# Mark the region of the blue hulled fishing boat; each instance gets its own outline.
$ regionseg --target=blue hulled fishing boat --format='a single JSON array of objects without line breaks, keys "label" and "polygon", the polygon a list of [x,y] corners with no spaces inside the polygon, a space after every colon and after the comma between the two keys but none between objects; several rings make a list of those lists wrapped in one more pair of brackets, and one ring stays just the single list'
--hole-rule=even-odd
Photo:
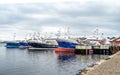
[{"label": "blue hulled fishing boat", "polygon": [[76,45],[78,45],[78,43],[72,40],[64,39],[56,39],[57,43],[58,43],[59,47],[64,48],[75,48]]},{"label": "blue hulled fishing boat", "polygon": [[76,45],[77,45],[79,44],[75,41],[68,39],[56,39],[56,40],[58,44],[58,48],[55,49],[56,52],[74,52],[75,50]]},{"label": "blue hulled fishing boat", "polygon": [[26,48],[30,47],[26,41],[25,40],[19,41],[21,40],[15,40],[16,34],[17,33],[14,33],[13,38],[13,40],[11,41],[6,41],[6,45],[4,46],[7,48]]},{"label": "blue hulled fishing boat", "polygon": [[70,35],[69,29],[68,27],[66,34],[65,32],[65,36],[64,37],[66,38],[60,38],[61,34],[61,33],[60,29],[57,34],[57,39],[56,40],[58,44],[58,48],[55,49],[56,52],[74,52],[75,50],[76,45],[78,45],[77,41],[74,40],[70,38],[69,33]]}]

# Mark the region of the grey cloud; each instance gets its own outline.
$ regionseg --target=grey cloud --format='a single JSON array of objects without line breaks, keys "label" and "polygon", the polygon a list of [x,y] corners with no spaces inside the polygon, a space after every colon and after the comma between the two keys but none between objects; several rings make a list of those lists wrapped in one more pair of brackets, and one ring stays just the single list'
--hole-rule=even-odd
[{"label": "grey cloud", "polygon": [[[99,16],[97,17],[104,16],[112,16],[119,15],[118,11],[119,13],[119,10],[118,10],[120,6],[119,5],[116,9],[116,6],[114,6],[104,3],[95,2],[93,1],[94,2],[89,2],[83,6],[79,6],[81,5],[78,3],[75,3],[75,5],[78,4],[76,5],[80,8],[76,9],[71,9],[68,11],[68,15],[69,13],[73,13],[69,15],[75,15],[75,17],[77,13],[77,16],[88,16],[86,17],[93,16]],[[67,13],[67,10],[66,11]]]},{"label": "grey cloud", "polygon": [[[115,32],[119,32],[120,25],[119,27],[120,21],[120,9],[119,11],[120,6],[113,6],[107,3],[100,3],[96,1],[97,2],[92,1],[94,2],[88,2],[87,4],[81,5],[81,4],[76,2],[72,3],[73,2],[61,3],[40,3],[22,4],[0,4],[0,27],[3,28],[2,30],[6,32],[12,29],[8,29],[11,28],[15,27],[16,29],[15,31],[19,32],[21,35],[21,32],[28,32],[37,31],[41,31],[41,27],[43,26],[64,27],[70,27],[71,33],[73,34],[77,34],[84,35],[85,33],[90,34],[92,34],[96,27],[98,25],[101,31],[101,32],[107,30],[113,30],[113,33],[110,34],[112,34]],[[36,14],[40,14],[40,15],[45,14],[54,15],[49,17],[48,17],[42,20],[40,19],[33,18],[29,16],[28,17],[28,13],[30,15]],[[65,7],[63,6],[61,5],[65,5]],[[109,32],[108,35],[110,35]],[[14,33],[14,30],[13,31]],[[21,30],[23,31],[20,31]]]}]

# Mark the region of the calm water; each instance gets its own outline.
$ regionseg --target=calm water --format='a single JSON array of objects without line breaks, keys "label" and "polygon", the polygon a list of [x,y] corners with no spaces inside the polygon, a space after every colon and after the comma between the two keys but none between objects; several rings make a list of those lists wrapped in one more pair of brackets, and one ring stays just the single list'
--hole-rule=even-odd
[{"label": "calm water", "polygon": [[63,54],[57,53],[55,53],[54,50],[42,51],[30,51],[26,49],[6,49],[2,43],[0,46],[0,75],[76,75],[76,73],[80,72],[78,71],[97,61],[100,61],[100,59],[108,57],[104,55],[79,55],[62,53]]}]

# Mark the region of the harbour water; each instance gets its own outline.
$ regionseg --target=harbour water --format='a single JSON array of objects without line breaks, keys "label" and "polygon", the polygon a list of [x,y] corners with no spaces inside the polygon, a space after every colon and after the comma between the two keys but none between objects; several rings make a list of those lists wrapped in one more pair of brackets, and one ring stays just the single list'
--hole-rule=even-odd
[{"label": "harbour water", "polygon": [[76,75],[76,73],[97,61],[101,61],[99,60],[109,57],[106,55],[78,55],[71,53],[55,53],[55,51],[54,50],[38,51],[30,51],[26,49],[8,49],[4,47],[4,44],[1,44],[0,47],[0,75]]}]

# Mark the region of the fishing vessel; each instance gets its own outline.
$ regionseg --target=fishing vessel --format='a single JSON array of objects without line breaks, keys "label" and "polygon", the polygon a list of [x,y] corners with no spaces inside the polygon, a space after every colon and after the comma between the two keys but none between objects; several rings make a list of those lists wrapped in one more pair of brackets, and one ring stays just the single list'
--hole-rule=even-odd
[{"label": "fishing vessel", "polygon": [[13,40],[4,42],[6,43],[5,46],[7,48],[26,48],[30,47],[26,41],[24,40],[20,41],[22,40],[17,40],[15,39],[16,35],[16,33],[14,33],[13,36]]},{"label": "fishing vessel", "polygon": [[58,48],[55,49],[56,52],[74,52],[75,50],[76,45],[78,45],[78,43],[72,40],[68,39],[56,39],[56,40],[58,44]]},{"label": "fishing vessel", "polygon": [[60,30],[59,32],[58,30],[58,38],[56,40],[58,44],[58,48],[55,49],[56,52],[74,52],[75,50],[76,45],[78,45],[78,42],[77,41],[70,38],[69,33],[70,35],[69,29],[68,27],[66,34],[65,32],[65,38],[60,38],[61,34]]},{"label": "fishing vessel", "polygon": [[28,44],[33,47],[36,48],[56,48],[57,46],[58,45],[51,42],[45,42],[33,41],[29,41]]},{"label": "fishing vessel", "polygon": [[36,33],[34,33],[32,37],[31,35],[31,37],[28,41],[27,39],[28,44],[32,47],[27,49],[32,50],[46,50],[44,49],[48,50],[50,48],[56,48],[57,47],[57,43],[56,40],[52,39],[48,39],[46,35],[44,34],[42,34],[38,32]]}]

